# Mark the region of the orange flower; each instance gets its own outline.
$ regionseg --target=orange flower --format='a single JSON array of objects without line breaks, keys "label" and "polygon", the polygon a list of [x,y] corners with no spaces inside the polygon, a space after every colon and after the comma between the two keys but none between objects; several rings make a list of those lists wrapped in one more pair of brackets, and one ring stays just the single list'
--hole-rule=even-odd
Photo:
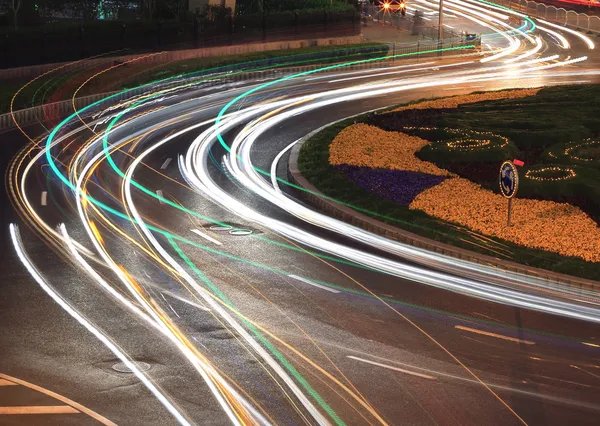
[{"label": "orange flower", "polygon": [[420,160],[414,154],[430,142],[418,137],[396,132],[387,132],[376,127],[363,124],[355,124],[344,129],[334,139],[330,146],[329,163],[333,165],[340,165],[344,164],[356,166],[363,166],[375,168],[384,168],[388,169],[414,171],[443,176],[452,175],[447,171],[439,168],[432,163]]}]

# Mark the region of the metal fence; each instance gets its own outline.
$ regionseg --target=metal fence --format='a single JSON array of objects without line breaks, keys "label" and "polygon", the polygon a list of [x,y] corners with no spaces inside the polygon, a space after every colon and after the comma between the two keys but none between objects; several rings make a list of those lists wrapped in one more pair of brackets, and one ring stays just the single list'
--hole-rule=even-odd
[{"label": "metal fence", "polygon": [[568,10],[563,8],[527,0],[491,0],[497,4],[515,10],[533,17],[541,19],[574,29],[592,32],[596,33],[600,33],[600,17],[596,16],[590,16],[585,13],[578,13],[572,10]]},{"label": "metal fence", "polygon": [[[423,19],[416,19],[408,12],[405,17],[398,13],[384,13],[378,5],[367,5],[363,7],[363,13],[371,16],[374,21],[395,27],[415,35],[419,35],[422,39],[438,40],[439,36],[439,27],[433,24],[429,24]],[[464,37],[461,33],[452,29],[443,27],[442,30],[442,39],[455,39],[459,40]]]}]

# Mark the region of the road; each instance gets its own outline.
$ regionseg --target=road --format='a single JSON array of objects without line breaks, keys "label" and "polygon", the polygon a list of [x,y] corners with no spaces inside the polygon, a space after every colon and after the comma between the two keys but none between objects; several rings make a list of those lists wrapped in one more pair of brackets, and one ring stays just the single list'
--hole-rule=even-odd
[{"label": "road", "polygon": [[[561,39],[537,29],[542,45],[509,74],[497,67],[536,48],[536,42],[516,33],[521,45],[501,58],[502,36],[494,35],[484,63],[479,56],[403,61],[379,71],[337,69],[281,80],[231,84],[224,75],[217,85],[187,87],[108,110],[110,102],[81,113],[85,124],[74,117],[52,135],[52,169],[42,149],[40,159],[17,154],[26,137],[17,131],[0,135],[6,153],[15,154],[7,178],[7,192],[16,209],[3,208],[3,222],[19,224],[3,237],[0,367],[0,424],[123,424],[132,425],[260,423],[297,424],[595,424],[600,407],[599,329],[594,317],[596,298],[531,286],[521,293],[528,306],[476,298],[469,291],[492,283],[486,270],[467,278],[465,269],[450,269],[441,258],[426,266],[420,257],[407,259],[395,244],[378,246],[332,228],[315,213],[305,214],[297,191],[284,185],[285,198],[252,175],[254,168],[269,171],[279,153],[294,142],[328,123],[367,111],[434,95],[597,80],[598,61],[581,38],[563,31],[570,48],[561,47]],[[137,361],[136,374],[115,371],[121,357]],[[286,154],[275,164],[277,176],[287,181]],[[238,155],[229,155],[215,139],[215,130]],[[24,129],[32,139],[43,134],[43,129],[35,126]],[[33,414],[5,414],[17,405]],[[565,306],[559,315],[548,312],[548,305]],[[39,412],[39,407],[62,407],[55,413]],[[588,312],[588,320],[574,318],[573,312]],[[588,61],[560,64],[587,55]],[[224,115],[215,128],[212,123],[221,110]],[[408,271],[417,270],[418,279],[408,279]],[[533,303],[532,293],[546,302]]]}]

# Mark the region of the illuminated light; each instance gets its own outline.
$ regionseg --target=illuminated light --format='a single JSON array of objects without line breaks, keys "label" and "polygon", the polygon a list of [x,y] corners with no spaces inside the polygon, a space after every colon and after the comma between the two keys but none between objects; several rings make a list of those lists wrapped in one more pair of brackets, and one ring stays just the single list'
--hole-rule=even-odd
[{"label": "illuminated light", "polygon": [[390,3],[384,2],[386,3],[383,3],[382,7],[387,10],[388,9],[390,8]]},{"label": "illuminated light", "polygon": [[600,348],[600,345],[598,344],[596,344],[588,342],[580,342],[583,344],[587,346],[593,347],[596,348]]},{"label": "illuminated light", "polygon": [[513,63],[527,58],[535,54],[540,51],[543,46],[542,40],[540,37],[536,37],[536,44],[534,48],[521,55],[506,60],[505,63]]},{"label": "illuminated light", "polygon": [[537,20],[545,25],[547,25],[556,28],[574,35],[578,37],[584,41],[590,50],[591,50],[595,49],[595,45],[594,43],[590,38],[583,34],[579,32],[550,22],[540,19]]},{"label": "illuminated light", "polygon": [[567,40],[564,36],[557,32],[544,27],[538,26],[538,30],[539,29],[548,33],[554,36],[560,41],[562,46],[564,49],[568,49],[570,46],[569,42]]},{"label": "illuminated light", "polygon": [[[559,181],[571,179],[577,176],[574,170],[570,168],[554,166],[550,166],[534,169],[528,170],[525,174],[525,178],[537,181]],[[562,173],[565,175],[559,176],[539,176],[544,173]]]},{"label": "illuminated light", "polygon": [[525,163],[524,162],[520,160],[514,159],[513,162],[513,164],[517,166],[522,166],[520,167],[524,166]]},{"label": "illuminated light", "polygon": [[129,368],[134,374],[146,387],[177,420],[181,425],[192,425],[167,398],[138,368],[115,344],[98,329],[65,301],[44,279],[39,273],[24,251],[16,225],[10,224],[9,229],[13,246],[21,262],[41,288],[62,308],[89,331]]},{"label": "illuminated light", "polygon": [[586,161],[584,162],[600,160],[600,158],[596,158],[582,157],[574,155],[573,152],[579,148],[586,146],[600,145],[600,141],[588,138],[584,140],[584,142],[578,144],[567,148],[564,151],[564,155],[568,156],[572,159],[580,161]]},{"label": "illuminated light", "polygon": [[450,141],[446,143],[448,147],[459,150],[473,150],[489,146],[492,142],[490,140],[482,139],[457,139],[459,140]]}]

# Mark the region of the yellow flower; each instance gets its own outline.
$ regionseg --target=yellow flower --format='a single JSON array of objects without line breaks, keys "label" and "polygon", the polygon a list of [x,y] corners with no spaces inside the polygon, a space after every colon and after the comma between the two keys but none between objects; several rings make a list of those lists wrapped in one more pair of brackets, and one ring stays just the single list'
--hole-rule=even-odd
[{"label": "yellow flower", "polygon": [[534,88],[532,89],[521,89],[506,91],[495,91],[478,94],[474,94],[462,95],[434,100],[430,101],[426,101],[415,104],[400,107],[394,110],[394,112],[406,110],[425,109],[456,108],[460,105],[483,101],[505,99],[514,99],[536,95],[540,88]]},{"label": "yellow flower", "polygon": [[575,256],[591,262],[600,262],[600,228],[590,217],[578,208],[572,205],[547,201],[524,199],[513,200],[512,226],[507,228],[507,199],[463,178],[452,178],[424,191],[414,199],[408,208],[423,211],[429,215],[464,226],[488,236],[494,236],[523,246],[555,252],[567,256]]}]

